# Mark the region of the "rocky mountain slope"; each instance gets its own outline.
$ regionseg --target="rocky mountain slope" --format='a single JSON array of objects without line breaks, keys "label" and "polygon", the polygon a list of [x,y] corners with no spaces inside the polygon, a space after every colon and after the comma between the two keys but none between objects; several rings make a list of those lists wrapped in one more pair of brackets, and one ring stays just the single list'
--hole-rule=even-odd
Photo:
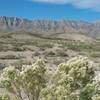
[{"label": "rocky mountain slope", "polygon": [[2,16],[0,18],[0,31],[24,31],[22,30],[35,33],[65,33],[69,32],[74,33],[83,33],[89,36],[93,36],[96,37],[100,36],[100,22],[98,21],[94,23],[92,23],[81,21],[64,20],[57,21],[47,20],[31,20],[23,19],[14,17],[10,17]]}]

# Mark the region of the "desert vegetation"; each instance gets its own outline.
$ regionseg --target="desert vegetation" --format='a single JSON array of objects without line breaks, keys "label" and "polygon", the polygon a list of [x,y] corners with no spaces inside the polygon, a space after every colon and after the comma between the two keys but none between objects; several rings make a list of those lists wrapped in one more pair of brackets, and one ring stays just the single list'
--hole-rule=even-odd
[{"label": "desert vegetation", "polygon": [[0,100],[100,100],[100,75],[96,73],[100,70],[96,70],[96,68],[97,66],[90,60],[86,57],[80,56],[76,56],[78,57],[74,57],[65,62],[58,65],[55,69],[53,67],[53,69],[41,59],[38,59],[35,63],[31,64],[27,64],[19,66],[20,67],[12,66],[7,67],[2,70],[1,69],[0,82],[0,87],[3,88],[7,91],[6,94],[4,93],[1,95]]},{"label": "desert vegetation", "polygon": [[[48,34],[49,35],[35,33],[23,32],[8,32],[10,33],[5,33],[1,34],[0,39],[0,63],[5,64],[6,66],[10,65],[14,65],[14,62],[16,65],[16,62],[20,62],[20,60],[24,60],[28,61],[33,62],[39,57],[46,59],[49,64],[53,64],[56,66],[62,62],[63,62],[70,58],[78,55],[82,55],[87,56],[91,59],[98,62],[96,63],[100,63],[99,62],[100,41],[93,38],[90,39],[89,37],[85,36],[84,36],[86,40],[85,41],[83,37],[81,40],[78,40],[77,37],[73,37],[74,36],[70,33],[60,33],[55,35],[51,34],[52,35]],[[80,33],[78,33],[72,34],[76,35]],[[63,34],[60,38],[59,34],[60,35]],[[78,36],[79,39],[79,36],[81,37],[81,34]],[[57,63],[56,65],[55,60],[55,58]],[[68,38],[69,34],[71,36]]]}]

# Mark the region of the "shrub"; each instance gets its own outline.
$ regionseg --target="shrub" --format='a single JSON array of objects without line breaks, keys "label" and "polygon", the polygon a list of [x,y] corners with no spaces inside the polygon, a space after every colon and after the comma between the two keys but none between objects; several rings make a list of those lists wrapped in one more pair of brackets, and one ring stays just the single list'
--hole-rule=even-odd
[{"label": "shrub", "polygon": [[[3,71],[0,78],[0,85],[5,88],[16,97],[16,100],[25,100],[25,98],[29,100],[100,100],[100,74],[96,76],[95,77],[95,72],[93,64],[87,57],[77,56],[79,57],[75,57],[69,60],[65,63],[60,64],[55,71],[49,70],[46,67],[44,62],[40,59],[36,61],[37,62],[31,65],[25,65],[20,68],[22,69],[16,69],[16,68],[11,66],[4,69],[3,70]],[[8,98],[7,100],[9,100]]]},{"label": "shrub", "polygon": [[2,95],[4,96],[0,96],[0,100],[11,100],[9,95]]},{"label": "shrub", "polygon": [[42,90],[41,94],[41,98],[44,100],[92,100],[92,97],[95,93],[95,86],[92,82],[92,80],[94,77],[94,72],[92,64],[86,57],[82,57],[78,56],[80,57],[76,57],[70,60],[66,63],[63,63],[59,65],[57,70],[54,74],[51,81],[50,82],[47,86],[47,87]]},{"label": "shrub", "polygon": [[45,87],[45,72],[46,70],[44,62],[42,60],[38,60],[37,62],[31,65],[24,65],[21,70],[15,69],[15,67],[10,66],[5,68],[3,71],[3,73],[1,75],[0,82],[1,86],[5,88],[7,91],[11,93],[15,96],[16,96],[16,99],[19,100],[24,100],[23,94],[24,96],[25,94],[26,98],[30,99],[28,98],[32,98],[32,100],[38,100],[41,89]]}]

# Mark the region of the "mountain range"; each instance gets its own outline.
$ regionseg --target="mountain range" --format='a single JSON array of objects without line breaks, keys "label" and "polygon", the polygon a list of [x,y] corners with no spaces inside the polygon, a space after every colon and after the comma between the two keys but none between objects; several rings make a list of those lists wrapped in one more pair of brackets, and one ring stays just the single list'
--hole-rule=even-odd
[{"label": "mountain range", "polygon": [[91,22],[80,21],[68,20],[52,21],[54,20],[31,20],[14,17],[10,17],[2,16],[0,18],[0,31],[5,31],[9,32],[14,31],[23,31],[37,33],[51,33],[49,34],[56,33],[81,33],[89,36],[96,37],[100,37],[100,21],[97,21],[93,23]]}]

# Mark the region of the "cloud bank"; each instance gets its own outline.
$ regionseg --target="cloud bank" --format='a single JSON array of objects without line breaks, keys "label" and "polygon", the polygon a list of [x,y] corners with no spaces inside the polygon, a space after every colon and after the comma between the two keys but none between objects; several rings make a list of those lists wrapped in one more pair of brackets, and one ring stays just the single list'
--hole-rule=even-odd
[{"label": "cloud bank", "polygon": [[100,0],[33,0],[31,1],[40,2],[52,3],[57,4],[70,4],[78,8],[83,9],[92,9],[96,11],[99,11],[100,13]]}]

